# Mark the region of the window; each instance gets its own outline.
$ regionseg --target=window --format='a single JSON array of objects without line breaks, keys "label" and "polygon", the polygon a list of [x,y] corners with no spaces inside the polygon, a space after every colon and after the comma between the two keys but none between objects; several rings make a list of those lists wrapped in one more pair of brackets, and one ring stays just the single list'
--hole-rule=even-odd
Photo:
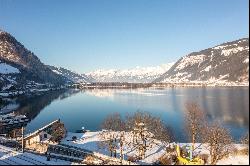
[{"label": "window", "polygon": [[44,138],[47,138],[47,134],[44,134]]}]

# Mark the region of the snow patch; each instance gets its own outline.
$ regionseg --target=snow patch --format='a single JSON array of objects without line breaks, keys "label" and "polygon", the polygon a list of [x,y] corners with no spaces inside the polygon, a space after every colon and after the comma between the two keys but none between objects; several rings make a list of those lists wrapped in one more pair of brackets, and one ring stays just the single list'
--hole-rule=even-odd
[{"label": "snow patch", "polygon": [[230,54],[240,52],[238,51],[242,51],[245,49],[242,47],[236,47],[238,48],[233,48],[225,50],[222,50],[221,53],[222,54],[225,56],[229,56]]},{"label": "snow patch", "polygon": [[189,74],[186,72],[182,72],[184,73],[178,73],[174,76],[176,77],[180,77],[184,75],[185,75]]},{"label": "snow patch", "polygon": [[179,63],[179,64],[176,68],[176,69],[181,70],[188,66],[190,66],[194,64],[203,62],[203,61],[206,56],[207,55],[202,54],[201,55],[197,55],[187,56],[182,59]]},{"label": "snow patch", "polygon": [[61,75],[62,73],[57,70],[51,70],[55,73]]},{"label": "snow patch", "polygon": [[216,165],[249,165],[249,156],[245,155],[240,155],[234,156],[230,155],[229,157],[221,160],[216,163]]},{"label": "snow patch", "polygon": [[6,113],[14,111],[18,108],[19,108],[20,105],[16,103],[12,103],[10,104],[9,104],[6,106],[0,109],[0,113]]},{"label": "snow patch", "polygon": [[211,69],[211,65],[208,66],[203,70],[207,72]]},{"label": "snow patch", "polygon": [[229,46],[230,45],[220,45],[218,46],[212,48],[214,49],[222,49]]},{"label": "snow patch", "polygon": [[20,73],[19,69],[16,68],[9,65],[5,63],[0,63],[0,74],[9,74],[16,73]]},{"label": "snow patch", "polygon": [[1,89],[4,91],[7,90],[13,86],[12,84],[9,84],[5,86]]},{"label": "snow patch", "polygon": [[248,40],[245,39],[243,40],[238,41],[238,43],[244,42]]},{"label": "snow patch", "polygon": [[245,63],[249,63],[249,58],[248,57],[242,62]]}]

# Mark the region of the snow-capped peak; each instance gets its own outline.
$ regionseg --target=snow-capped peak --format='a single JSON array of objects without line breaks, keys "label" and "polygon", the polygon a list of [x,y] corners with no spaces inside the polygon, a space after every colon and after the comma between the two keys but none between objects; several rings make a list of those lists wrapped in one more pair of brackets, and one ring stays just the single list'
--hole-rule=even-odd
[{"label": "snow-capped peak", "polygon": [[105,70],[103,69],[99,69],[95,71],[88,73],[86,73],[86,75],[91,77],[98,81],[99,82],[141,82],[145,83],[146,82],[150,82],[164,73],[170,69],[174,63],[166,63],[168,64],[163,64],[158,66],[146,67],[136,66],[135,68],[125,69],[109,69]]}]

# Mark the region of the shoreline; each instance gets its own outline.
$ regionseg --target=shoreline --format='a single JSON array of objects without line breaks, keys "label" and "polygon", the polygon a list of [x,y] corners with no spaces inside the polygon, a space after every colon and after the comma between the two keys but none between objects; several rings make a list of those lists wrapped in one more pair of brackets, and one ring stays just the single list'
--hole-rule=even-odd
[{"label": "shoreline", "polygon": [[155,85],[144,87],[133,87],[115,86],[93,86],[89,85],[78,87],[74,87],[74,86],[59,88],[61,87],[56,88],[48,89],[50,88],[40,89],[30,89],[26,91],[25,90],[15,91],[0,91],[0,97],[5,98],[11,98],[20,96],[24,95],[42,95],[42,94],[47,92],[60,90],[65,89],[75,89],[79,90],[92,89],[149,89],[154,88],[152,89],[159,88],[163,88],[161,89],[168,88],[249,88],[249,85],[208,85],[204,86],[204,85],[191,85],[173,84],[175,85],[170,84],[172,85],[168,85],[156,86]]}]

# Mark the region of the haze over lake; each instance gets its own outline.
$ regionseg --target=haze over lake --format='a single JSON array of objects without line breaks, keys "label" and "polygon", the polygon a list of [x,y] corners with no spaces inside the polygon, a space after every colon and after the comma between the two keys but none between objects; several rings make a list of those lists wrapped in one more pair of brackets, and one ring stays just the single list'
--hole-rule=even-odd
[{"label": "haze over lake", "polygon": [[139,110],[149,112],[163,119],[166,124],[172,127],[177,140],[181,142],[187,140],[184,131],[184,126],[183,117],[185,109],[185,103],[189,101],[197,102],[205,113],[208,120],[218,121],[231,130],[232,135],[236,139],[242,136],[245,132],[249,130],[249,87],[244,87],[216,88],[212,88],[190,88],[144,89],[101,89],[77,90],[72,89],[52,92],[49,92],[43,95],[34,97],[16,100],[20,106],[17,112],[25,114],[32,119],[26,128],[26,133],[31,132],[56,119],[60,118],[65,125],[68,131],[74,132],[84,126],[87,130],[100,130],[100,124],[107,115],[118,111],[124,118],[129,113],[133,113]]}]

